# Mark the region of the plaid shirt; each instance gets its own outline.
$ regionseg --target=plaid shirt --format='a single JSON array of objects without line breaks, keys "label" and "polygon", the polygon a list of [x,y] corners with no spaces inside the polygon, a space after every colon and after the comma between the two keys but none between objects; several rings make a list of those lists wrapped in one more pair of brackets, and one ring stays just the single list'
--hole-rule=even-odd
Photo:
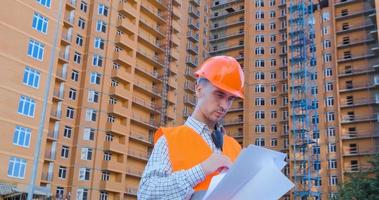
[{"label": "plaid shirt", "polygon": [[[138,193],[138,199],[144,200],[145,199],[190,199],[194,192],[193,187],[204,180],[206,176],[201,168],[199,164],[190,169],[173,172],[169,157],[166,137],[162,136],[155,145],[142,177]],[[201,135],[210,147],[213,152],[222,153],[214,144],[211,137],[211,132],[207,125],[191,117],[189,117],[185,123],[185,125],[191,128],[196,132]]]}]

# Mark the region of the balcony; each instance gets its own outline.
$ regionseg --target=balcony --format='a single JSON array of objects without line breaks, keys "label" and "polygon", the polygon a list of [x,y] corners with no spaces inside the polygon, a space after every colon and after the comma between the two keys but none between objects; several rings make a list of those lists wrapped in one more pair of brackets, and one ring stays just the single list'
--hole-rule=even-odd
[{"label": "balcony", "polygon": [[229,110],[229,112],[234,112],[243,111],[244,110],[243,106],[233,106],[235,107],[231,107]]},{"label": "balcony", "polygon": [[198,7],[201,5],[200,0],[190,0],[190,2],[194,5]]},{"label": "balcony", "polygon": [[339,7],[345,5],[351,4],[357,2],[361,2],[358,0],[335,0],[334,2],[334,6],[337,7]]},{"label": "balcony", "polygon": [[61,50],[61,52],[59,54],[59,61],[61,61],[62,63],[66,63],[65,64],[69,62],[69,51],[65,51]]},{"label": "balcony", "polygon": [[200,11],[195,8],[194,6],[190,5],[188,9],[188,11],[189,15],[193,17],[198,18],[200,17]]},{"label": "balcony", "polygon": [[187,43],[187,49],[186,47],[187,51],[188,51],[193,54],[196,55],[197,55],[199,50],[198,45],[196,45],[190,42]]},{"label": "balcony", "polygon": [[161,27],[158,24],[149,22],[145,19],[141,18],[140,19],[141,24],[140,22],[140,24],[147,30],[148,30],[153,34],[159,38],[161,38],[159,39],[165,38],[165,34]]},{"label": "balcony", "polygon": [[336,31],[337,36],[339,34],[348,33],[354,31],[360,30],[362,29],[366,29],[370,30],[371,28],[375,28],[375,24],[371,22],[367,21],[368,22],[365,22],[358,24],[351,25],[347,27],[343,28],[340,28],[337,30]]},{"label": "balcony", "polygon": [[124,82],[130,83],[132,78],[131,77],[131,72],[127,71],[124,67],[121,67],[117,69],[112,69],[111,74],[112,79],[118,80]]},{"label": "balcony", "polygon": [[122,34],[124,35],[116,35],[115,41],[117,45],[125,49],[129,49],[129,50],[134,48],[135,45],[134,44],[133,37],[130,36],[126,34]]},{"label": "balcony", "polygon": [[364,74],[368,74],[375,71],[375,69],[371,68],[366,68],[364,69],[355,69],[347,70],[343,71],[338,74],[338,77],[346,77],[351,76]]},{"label": "balcony", "polygon": [[47,139],[54,141],[55,141],[59,138],[58,137],[59,132],[57,131],[51,131],[53,132],[48,132],[47,137]]},{"label": "balcony", "polygon": [[355,140],[371,138],[378,138],[379,136],[379,130],[374,130],[372,131],[349,131],[345,133],[342,134],[341,137],[342,140]]},{"label": "balcony", "polygon": [[358,106],[371,105],[375,104],[379,104],[379,98],[361,98],[359,99],[355,99],[352,101],[344,100],[340,103],[340,107],[343,108],[349,108]]},{"label": "balcony", "polygon": [[358,156],[373,155],[377,154],[379,151],[379,146],[367,146],[364,148],[349,148],[344,150],[343,156]]},{"label": "balcony", "polygon": [[191,92],[195,93],[195,84],[188,81],[185,81],[184,89],[187,90],[191,91]]},{"label": "balcony", "polygon": [[65,17],[63,23],[64,21],[64,25],[66,25],[68,27],[73,27],[74,23],[74,15],[70,14],[70,15]]},{"label": "balcony", "polygon": [[242,0],[232,0],[228,1],[223,1],[221,4],[220,1],[217,5],[213,3],[213,5],[211,5],[211,9],[214,10],[214,9],[223,8],[227,6],[227,5],[231,5],[239,2],[242,2]]},{"label": "balcony", "polygon": [[156,129],[159,127],[159,123],[157,122],[155,121],[157,120],[150,119],[147,117],[142,117],[137,114],[133,113],[131,119],[136,122],[149,128]]},{"label": "balcony", "polygon": [[59,91],[54,91],[53,95],[53,99],[54,99],[58,101],[63,101],[64,95],[64,93]]},{"label": "balcony", "polygon": [[41,179],[43,182],[51,182],[53,178],[53,173],[52,172],[48,173],[50,172],[42,172]]},{"label": "balcony", "polygon": [[110,91],[110,95],[113,96],[119,97],[125,100],[127,100],[131,99],[131,94],[129,90],[129,89],[126,88],[121,85],[119,85],[115,87],[111,87],[109,93]]},{"label": "balcony", "polygon": [[110,122],[106,122],[105,130],[106,132],[110,132],[125,136],[127,133],[128,129],[127,125],[124,120],[115,120],[115,122],[111,123]]},{"label": "balcony", "polygon": [[152,36],[147,34],[140,31],[138,35],[139,38],[143,40],[142,41],[150,47],[160,52],[164,52],[164,45],[162,44],[162,40],[160,41],[155,39],[157,38],[153,37]]},{"label": "balcony", "polygon": [[128,157],[129,157],[141,160],[143,161],[147,161],[150,155],[148,152],[139,151],[133,150],[128,150]]},{"label": "balcony", "polygon": [[224,126],[239,125],[243,124],[243,119],[233,119],[231,120],[224,120],[223,123]]},{"label": "balcony", "polygon": [[339,57],[337,61],[338,63],[351,62],[357,60],[368,59],[376,56],[375,55],[375,54],[371,52],[368,52],[363,54],[357,55],[351,55],[347,56]]},{"label": "balcony", "polygon": [[225,11],[227,11],[219,14],[221,15],[213,15],[209,18],[212,20],[216,20],[221,18],[225,18],[238,14],[242,14],[244,13],[244,9],[239,8],[227,7],[229,8],[225,8]]},{"label": "balcony", "polygon": [[240,31],[236,32],[227,34],[219,35],[215,36],[217,35],[213,35],[213,38],[212,36],[210,40],[211,44],[213,42],[222,41],[236,37],[241,36],[245,35],[244,34],[244,31]]},{"label": "balcony", "polygon": [[58,110],[53,111],[55,110],[51,111],[51,113],[50,118],[54,120],[59,121],[61,120],[61,116],[62,114],[61,110],[56,111]]},{"label": "balcony", "polygon": [[174,21],[172,21],[172,26],[174,34],[172,34],[172,38],[175,37],[175,33],[177,33],[181,32],[182,28],[180,24],[178,22]]},{"label": "balcony", "polygon": [[195,31],[190,30],[192,31],[188,31],[187,34],[187,38],[191,40],[193,42],[198,42],[199,40],[199,34],[194,32]]},{"label": "balcony", "polygon": [[160,113],[160,109],[161,109],[158,105],[151,102],[145,101],[144,99],[137,97],[134,96],[132,100],[133,102],[134,103],[135,103],[154,112]]},{"label": "balcony", "polygon": [[134,34],[136,32],[137,28],[137,27],[134,21],[126,17],[127,18],[117,20],[117,24],[116,24],[119,29],[129,34]]},{"label": "balcony", "polygon": [[362,115],[358,116],[352,115],[349,116],[349,115],[342,116],[341,123],[342,124],[354,123],[363,122],[367,122],[374,121],[379,122],[378,117],[379,119],[379,115],[375,113],[376,114]]},{"label": "balcony", "polygon": [[[109,112],[121,118],[126,118],[128,116],[129,112],[128,108],[126,107],[128,106],[123,105],[123,102],[118,100],[116,104],[109,104],[108,108]],[[128,102],[124,103],[127,104],[127,103]]]},{"label": "balcony", "polygon": [[365,6],[363,9],[355,10],[350,10],[348,11],[350,12],[342,13],[334,18],[337,20],[340,20],[345,19],[356,16],[365,15],[369,15],[373,13],[375,13],[375,9],[369,6]]},{"label": "balcony", "polygon": [[115,60],[126,65],[131,66],[133,65],[132,61],[134,60],[132,55],[125,52],[125,51],[122,51],[118,52],[114,52],[113,56]]},{"label": "balcony", "polygon": [[117,174],[113,173],[110,175],[110,179],[107,181],[100,181],[99,188],[99,190],[103,190],[114,193],[119,193],[123,191],[123,187],[124,187],[121,181],[122,180],[118,180],[119,178],[114,177],[117,176],[121,176],[121,174]]},{"label": "balcony", "polygon": [[164,63],[163,60],[162,60],[156,55],[150,54],[146,52],[140,48],[138,48],[137,53],[148,60],[150,63],[154,65],[154,64],[158,65],[162,67],[164,67]]},{"label": "balcony", "polygon": [[136,8],[128,2],[121,2],[119,3],[119,7],[118,9],[119,13],[120,13],[125,16],[129,16],[128,15],[133,16],[133,18],[136,18],[137,14]]},{"label": "balcony", "polygon": [[141,10],[143,11],[149,16],[155,20],[160,22],[161,23],[166,23],[166,19],[164,19],[161,13],[155,8],[149,5],[147,5],[143,3],[139,4],[141,5]]},{"label": "balcony", "polygon": [[238,44],[233,44],[226,46],[224,46],[220,48],[212,49],[214,50],[209,53],[212,55],[213,55],[221,53],[225,53],[225,52],[234,50],[244,48],[244,44],[242,43],[236,43]]},{"label": "balcony", "polygon": [[103,146],[104,150],[118,153],[119,154],[123,154],[125,153],[125,149],[127,146],[126,144],[122,144],[117,142],[118,141],[105,141]]},{"label": "balcony", "polygon": [[67,10],[75,10],[76,9],[76,5],[77,1],[75,0],[66,0],[66,6]]},{"label": "balcony", "polygon": [[339,91],[342,93],[343,92],[355,91],[359,90],[363,90],[375,87],[375,86],[379,84],[363,82],[361,83],[354,83],[350,85],[346,84],[345,86],[340,85]]},{"label": "balcony", "polygon": [[188,21],[187,25],[191,28],[197,30],[199,30],[200,25],[199,21],[197,21],[191,18],[189,18]]},{"label": "balcony", "polygon": [[149,145],[153,145],[153,139],[152,135],[148,136],[148,134],[140,133],[134,131],[130,131],[132,132],[130,133],[129,138],[135,141],[145,144]]},{"label": "balcony", "polygon": [[144,74],[145,76],[146,74],[148,78],[149,77],[153,80],[155,80],[162,81],[160,77],[159,78],[159,73],[156,71],[152,71],[154,70],[149,69],[146,67],[144,67],[137,63],[135,68],[136,70],[136,72],[140,72]]},{"label": "balcony", "polygon": [[136,187],[132,187],[126,186],[125,192],[127,195],[136,196],[137,196],[138,190],[138,188]]},{"label": "balcony", "polygon": [[362,172],[366,172],[370,170],[371,168],[372,170],[372,166],[367,164],[368,165],[364,165],[357,164],[353,165],[349,165],[345,166],[344,171],[346,173]]},{"label": "balcony", "polygon": [[52,161],[54,161],[56,158],[56,154],[55,156],[56,152],[50,151],[47,152],[47,154],[46,152],[44,156],[45,160]]},{"label": "balcony", "polygon": [[134,169],[130,167],[129,166],[126,170],[126,175],[132,176],[137,178],[141,178],[143,174],[143,170]]},{"label": "balcony", "polygon": [[224,29],[232,27],[230,26],[240,25],[244,24],[244,20],[242,17],[241,19],[231,22],[228,23],[223,25],[217,26],[214,24],[216,23],[212,24],[211,31],[214,31],[220,29]]},{"label": "balcony", "polygon": [[148,93],[159,97],[161,96],[161,89],[160,91],[157,87],[150,85],[149,85],[146,83],[141,82],[137,80],[134,80],[133,84],[138,88],[139,88]]},{"label": "balcony", "polygon": [[[112,156],[112,159],[107,161],[103,161],[102,164],[102,169],[106,169],[110,171],[119,173],[123,173],[125,170],[126,163],[124,162],[119,162],[117,158],[115,160]],[[104,149],[109,149],[110,147],[106,145],[104,145]],[[124,148],[125,150],[125,147]]]},{"label": "balcony", "polygon": [[195,68],[198,66],[198,59],[196,58],[192,58],[194,57],[187,56],[186,59],[186,64],[187,64]]},{"label": "balcony", "polygon": [[65,70],[66,71],[61,70],[59,71],[57,70],[56,74],[56,78],[60,79],[62,81],[66,81],[67,79],[67,71]]},{"label": "balcony", "polygon": [[71,45],[72,39],[72,34],[68,32],[64,33],[63,32],[61,39],[62,44],[66,46]]},{"label": "balcony", "polygon": [[196,80],[196,76],[194,74],[193,70],[191,68],[187,67],[186,66],[185,75],[185,76],[190,78],[194,80]]},{"label": "balcony", "polygon": [[184,103],[189,104],[192,106],[196,106],[196,102],[197,102],[195,97],[192,97],[187,94],[184,96]]}]

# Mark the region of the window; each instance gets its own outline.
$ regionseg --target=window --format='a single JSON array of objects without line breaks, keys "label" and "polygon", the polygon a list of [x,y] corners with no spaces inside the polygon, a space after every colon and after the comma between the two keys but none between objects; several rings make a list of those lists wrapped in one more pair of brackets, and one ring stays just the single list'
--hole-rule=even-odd
[{"label": "window", "polygon": [[13,144],[19,146],[28,148],[30,145],[31,129],[29,128],[24,127],[20,126],[16,126],[13,137]]},{"label": "window", "polygon": [[264,90],[264,85],[262,84],[257,84],[255,87],[255,92],[258,93],[264,93],[265,89]]},{"label": "window", "polygon": [[64,158],[68,158],[69,156],[69,147],[68,146],[64,146],[63,144],[61,151],[61,157]]},{"label": "window", "polygon": [[67,107],[66,113],[66,117],[72,119],[74,118],[74,108],[70,107]]},{"label": "window", "polygon": [[264,29],[264,24],[262,23],[258,23],[257,25],[256,23],[255,30],[258,31],[263,31]]},{"label": "window", "polygon": [[8,176],[14,178],[24,179],[25,175],[26,164],[26,160],[21,158],[13,157],[11,157],[8,163]]},{"label": "window", "polygon": [[62,187],[57,187],[56,191],[56,195],[57,199],[63,199],[64,193],[64,188]]},{"label": "window", "polygon": [[317,171],[321,169],[321,165],[320,161],[314,161],[313,166],[314,170],[316,170]]},{"label": "window", "polygon": [[332,57],[331,54],[327,53],[325,54],[324,55],[324,62],[327,62],[325,63],[330,62],[332,61]]},{"label": "window", "polygon": [[79,72],[75,70],[73,70],[71,76],[71,80],[72,80],[77,82],[79,77]]},{"label": "window", "polygon": [[264,133],[265,131],[265,126],[260,124],[258,124],[257,126],[256,124],[255,131],[257,133]]},{"label": "window", "polygon": [[72,127],[66,126],[64,128],[63,136],[66,138],[71,138],[72,132]]},{"label": "window", "polygon": [[264,80],[265,79],[264,72],[257,72],[255,76],[255,80]]},{"label": "window", "polygon": [[273,105],[276,105],[277,103],[277,99],[275,98],[271,98],[270,102],[272,106]]},{"label": "window", "polygon": [[276,35],[270,35],[270,42],[275,42],[276,40]]},{"label": "window", "polygon": [[256,60],[255,63],[255,67],[264,67],[264,60]]},{"label": "window", "polygon": [[330,17],[330,16],[329,12],[324,12],[323,11],[322,16],[323,21],[329,21]]},{"label": "window", "polygon": [[255,119],[264,119],[265,117],[265,112],[263,111],[256,111],[255,114]]},{"label": "window", "polygon": [[94,55],[93,58],[93,63],[92,61],[93,66],[102,67],[103,63],[103,57],[99,55]]},{"label": "window", "polygon": [[326,84],[326,91],[332,91],[333,89],[333,83],[329,82]]},{"label": "window", "polygon": [[22,115],[30,117],[34,117],[35,109],[35,100],[29,97],[25,96],[21,96],[19,102],[18,109],[18,113]]},{"label": "window", "polygon": [[264,41],[264,35],[262,34],[258,35],[257,35],[255,39],[255,42],[258,43],[263,43]]},{"label": "window", "polygon": [[271,131],[272,133],[276,133],[277,131],[277,126],[274,124],[272,124],[271,127]]},{"label": "window", "polygon": [[105,140],[108,141],[113,141],[113,135],[109,133],[107,133],[105,137]]},{"label": "window", "polygon": [[36,0],[38,3],[48,8],[50,8],[51,4],[51,0]]},{"label": "window", "polygon": [[337,160],[335,159],[332,159],[328,160],[328,168],[331,169],[336,169],[337,167]]},{"label": "window", "polygon": [[72,88],[70,88],[69,93],[69,98],[72,100],[76,100],[76,92],[78,91]]},{"label": "window", "polygon": [[312,124],[318,124],[319,122],[319,118],[317,114],[315,115],[313,115],[312,118]]},{"label": "window", "polygon": [[108,114],[107,118],[107,122],[112,123],[114,123],[116,118],[115,116]]},{"label": "window", "polygon": [[82,29],[85,29],[85,25],[86,23],[84,19],[83,18],[79,18],[78,21],[78,27]]},{"label": "window", "polygon": [[272,138],[271,141],[271,145],[272,147],[276,147],[277,145],[277,138]]},{"label": "window", "polygon": [[329,180],[329,184],[332,186],[334,186],[338,184],[338,180],[336,175],[331,175]]},{"label": "window", "polygon": [[313,151],[313,154],[320,154],[320,146],[314,146],[312,147]]},{"label": "window", "polygon": [[255,143],[256,146],[265,146],[265,142],[264,138],[256,138]]},{"label": "window", "polygon": [[87,7],[88,7],[86,2],[82,1],[81,0],[80,6],[80,10],[86,13],[87,11]]},{"label": "window", "polygon": [[336,135],[336,131],[334,127],[328,127],[327,132],[329,137],[335,137]]},{"label": "window", "polygon": [[92,158],[92,149],[88,148],[81,148],[81,159],[84,160],[91,160]]},{"label": "window", "polygon": [[255,50],[255,54],[258,55],[263,55],[264,53],[264,47],[257,47]]},{"label": "window", "polygon": [[276,29],[276,24],[274,23],[270,23],[269,26],[270,26],[270,30],[272,30]]},{"label": "window", "polygon": [[81,35],[77,35],[76,38],[76,44],[79,46],[83,46],[83,37]]},{"label": "window", "polygon": [[109,171],[104,170],[102,171],[102,175],[101,179],[104,181],[109,181],[110,175]]},{"label": "window", "polygon": [[66,179],[67,172],[67,168],[63,166],[59,166],[58,175],[58,177],[62,179]]},{"label": "window", "polygon": [[95,129],[91,128],[84,128],[84,132],[83,137],[84,140],[94,140]]},{"label": "window", "polygon": [[328,145],[328,151],[331,152],[336,152],[337,149],[335,148],[337,148],[335,143],[331,143],[329,144]]},{"label": "window", "polygon": [[103,160],[109,161],[110,160],[111,160],[112,153],[107,151],[104,152]]},{"label": "window", "polygon": [[80,188],[81,189],[77,189],[77,200],[88,200],[88,189]]},{"label": "window", "polygon": [[275,0],[270,0],[269,5],[271,6],[269,7],[275,6]]},{"label": "window", "polygon": [[255,15],[256,19],[264,19],[264,12],[262,11],[257,11]]},{"label": "window", "polygon": [[41,61],[43,60],[44,52],[44,45],[36,40],[30,39],[28,47],[28,56],[29,56],[37,60]]},{"label": "window", "polygon": [[324,39],[323,44],[324,49],[330,48],[331,46],[331,41],[329,40],[325,40]]},{"label": "window", "polygon": [[104,191],[101,191],[100,194],[100,200],[108,200],[108,192]]},{"label": "window", "polygon": [[334,112],[327,112],[327,119],[330,123],[330,121],[334,121],[335,120],[335,116]]},{"label": "window", "polygon": [[314,181],[314,185],[317,186],[321,186],[322,184],[322,182],[321,177],[316,177],[316,179]]},{"label": "window", "polygon": [[89,90],[88,93],[88,102],[95,103],[97,103],[99,98],[99,93],[97,91]]},{"label": "window", "polygon": [[264,1],[262,0],[256,0],[255,5],[257,7],[264,7]]},{"label": "window", "polygon": [[81,54],[77,52],[74,53],[74,58],[73,59],[75,63],[80,64],[81,62]]},{"label": "window", "polygon": [[331,77],[333,75],[333,71],[332,68],[326,68],[325,71],[325,76],[327,77]]},{"label": "window", "polygon": [[88,168],[80,168],[79,173],[79,180],[89,180],[90,178],[90,174],[91,170]]},{"label": "window", "polygon": [[276,92],[276,85],[271,85],[270,90],[272,93],[275,92]]},{"label": "window", "polygon": [[106,23],[104,21],[98,20],[96,24],[96,31],[105,33],[106,31]]},{"label": "window", "polygon": [[85,117],[86,121],[96,121],[96,119],[97,115],[96,110],[92,109],[87,109],[86,111],[86,115]]},{"label": "window", "polygon": [[276,48],[274,47],[270,47],[270,54],[275,54],[276,52]]},{"label": "window", "polygon": [[318,94],[318,90],[317,86],[313,86],[312,88],[311,86],[311,94],[313,95],[317,95]]},{"label": "window", "polygon": [[104,6],[106,5],[100,4],[98,6],[98,13],[99,15],[108,16],[108,7]]},{"label": "window", "polygon": [[91,72],[90,83],[93,84],[100,84],[101,74],[99,74],[95,72]]},{"label": "window", "polygon": [[96,37],[95,39],[94,48],[100,49],[104,50],[104,40],[101,38]]},{"label": "window", "polygon": [[257,106],[261,106],[265,105],[265,101],[264,98],[256,98],[255,101],[255,105]]},{"label": "window", "polygon": [[32,24],[32,28],[38,31],[46,34],[47,33],[48,23],[48,19],[40,14],[36,12],[35,11],[33,18]]},{"label": "window", "polygon": [[271,119],[276,119],[277,117],[277,111],[271,111]]},{"label": "window", "polygon": [[334,105],[334,97],[327,97],[326,104],[329,108],[330,107]]},{"label": "window", "polygon": [[34,88],[39,88],[40,76],[40,72],[37,70],[27,66],[24,70],[23,83],[26,85],[30,86]]},{"label": "window", "polygon": [[326,27],[323,27],[323,33],[324,35],[328,34],[329,30],[328,32],[328,27],[324,26]]},{"label": "window", "polygon": [[270,11],[270,18],[275,18],[276,14],[275,11]]}]

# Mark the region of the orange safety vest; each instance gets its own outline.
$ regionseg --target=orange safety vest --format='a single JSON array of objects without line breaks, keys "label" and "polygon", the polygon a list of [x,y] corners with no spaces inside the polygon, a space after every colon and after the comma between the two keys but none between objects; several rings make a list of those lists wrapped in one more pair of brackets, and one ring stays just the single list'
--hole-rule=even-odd
[{"label": "orange safety vest", "polygon": [[[164,135],[167,141],[168,148],[170,161],[174,172],[182,170],[187,170],[199,164],[208,158],[212,153],[211,149],[203,138],[196,132],[191,128],[187,126],[183,125],[182,126],[169,128],[159,128],[156,132],[154,138],[154,143],[156,143],[160,137],[160,136]],[[240,152],[241,148],[239,144],[230,136],[224,135],[223,151],[222,154],[228,157],[234,162]],[[218,171],[208,175],[203,182],[200,183],[193,188],[196,191],[203,190],[207,190],[211,180],[213,176],[217,175]]]}]

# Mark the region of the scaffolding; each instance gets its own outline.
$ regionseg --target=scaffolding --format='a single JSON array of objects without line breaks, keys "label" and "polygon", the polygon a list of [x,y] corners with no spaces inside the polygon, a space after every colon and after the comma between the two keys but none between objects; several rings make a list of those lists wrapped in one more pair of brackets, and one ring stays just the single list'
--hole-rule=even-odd
[{"label": "scaffolding", "polygon": [[316,7],[312,0],[291,0],[289,7],[289,19],[288,21],[290,29],[289,34],[290,39],[289,44],[290,54],[289,58],[290,76],[291,85],[290,86],[290,101],[291,105],[290,110],[292,124],[291,131],[291,136],[293,140],[292,149],[293,179],[295,183],[295,188],[293,192],[294,199],[320,199],[321,195],[320,188],[320,184],[321,179],[319,174],[320,162],[319,153],[320,149],[316,137],[319,133],[318,122],[317,103],[317,81],[315,77],[317,76],[317,66],[315,53],[316,49],[315,40],[316,35],[314,27],[315,23],[314,12]]}]

